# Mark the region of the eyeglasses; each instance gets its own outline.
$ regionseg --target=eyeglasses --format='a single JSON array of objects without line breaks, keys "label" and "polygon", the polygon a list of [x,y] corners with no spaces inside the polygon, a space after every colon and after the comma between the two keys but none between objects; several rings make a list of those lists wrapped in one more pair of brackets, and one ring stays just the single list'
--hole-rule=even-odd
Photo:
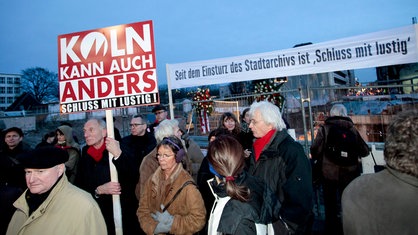
[{"label": "eyeglasses", "polygon": [[155,112],[155,115],[158,115],[163,113],[167,111],[161,110],[163,111],[159,111]]},{"label": "eyeglasses", "polygon": [[174,156],[174,154],[170,155],[166,154],[157,154],[156,157],[157,159],[162,158],[168,158]]},{"label": "eyeglasses", "polygon": [[141,125],[145,125],[147,123],[132,123],[134,124],[130,124],[131,129],[132,127],[136,127]]},{"label": "eyeglasses", "polygon": [[250,124],[256,125],[258,123],[262,121],[256,121],[255,119],[251,119],[250,122]]}]

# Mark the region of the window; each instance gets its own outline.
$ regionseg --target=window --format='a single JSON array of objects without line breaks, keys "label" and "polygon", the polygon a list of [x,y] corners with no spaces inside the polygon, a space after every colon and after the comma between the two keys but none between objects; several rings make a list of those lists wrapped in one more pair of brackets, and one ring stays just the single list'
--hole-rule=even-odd
[{"label": "window", "polygon": [[7,77],[7,84],[13,84],[13,77]]},{"label": "window", "polygon": [[0,104],[4,104],[5,102],[5,97],[0,97]]},{"label": "window", "polygon": [[7,87],[7,94],[13,94],[13,89],[14,91],[13,87]]},{"label": "window", "polygon": [[1,86],[3,87],[0,87],[0,94],[4,94],[5,92],[5,87]]},{"label": "window", "polygon": [[14,80],[14,84],[20,84],[20,77],[15,77]]},{"label": "window", "polygon": [[20,94],[20,87],[15,87],[14,90],[15,95],[16,94]]},{"label": "window", "polygon": [[13,103],[14,101],[14,97],[7,97],[7,103]]},{"label": "window", "polygon": [[0,77],[0,84],[4,84],[5,82],[5,77]]}]

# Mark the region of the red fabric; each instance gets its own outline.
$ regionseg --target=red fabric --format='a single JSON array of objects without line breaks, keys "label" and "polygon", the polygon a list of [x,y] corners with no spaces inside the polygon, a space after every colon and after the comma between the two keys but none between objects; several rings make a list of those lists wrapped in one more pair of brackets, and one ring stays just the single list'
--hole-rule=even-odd
[{"label": "red fabric", "polygon": [[253,145],[255,154],[255,159],[257,162],[263,149],[266,145],[271,139],[276,130],[274,129],[272,129],[264,136],[260,138],[255,140]]},{"label": "red fabric", "polygon": [[226,181],[233,181],[236,179],[232,176],[227,176],[225,177]]},{"label": "red fabric", "polygon": [[97,149],[92,146],[90,146],[87,151],[88,154],[97,162],[98,162],[102,159],[104,150],[106,149],[106,145],[104,141],[102,145],[99,149]]},{"label": "red fabric", "polygon": [[60,148],[66,150],[66,149],[70,149],[72,147],[70,146],[65,146],[57,144],[55,147]]}]

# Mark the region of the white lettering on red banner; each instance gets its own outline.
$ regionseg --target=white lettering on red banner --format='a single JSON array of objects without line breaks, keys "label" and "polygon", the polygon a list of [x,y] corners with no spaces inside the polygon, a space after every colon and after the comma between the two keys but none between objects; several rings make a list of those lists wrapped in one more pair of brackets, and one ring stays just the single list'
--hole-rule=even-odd
[{"label": "white lettering on red banner", "polygon": [[59,56],[58,71],[60,94],[60,104],[62,113],[80,112],[129,106],[148,105],[159,103],[158,87],[156,71],[156,62],[153,35],[152,21],[142,22],[116,26],[62,35],[58,37]]}]

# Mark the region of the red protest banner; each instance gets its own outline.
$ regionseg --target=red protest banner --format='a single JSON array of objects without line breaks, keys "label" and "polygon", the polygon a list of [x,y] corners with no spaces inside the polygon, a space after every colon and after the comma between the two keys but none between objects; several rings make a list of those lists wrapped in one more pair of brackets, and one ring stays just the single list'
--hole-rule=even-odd
[{"label": "red protest banner", "polygon": [[60,94],[60,113],[72,113],[141,105],[150,105],[159,103],[158,87],[156,71],[156,63],[152,21],[134,23],[67,34],[58,36],[58,71]]}]

